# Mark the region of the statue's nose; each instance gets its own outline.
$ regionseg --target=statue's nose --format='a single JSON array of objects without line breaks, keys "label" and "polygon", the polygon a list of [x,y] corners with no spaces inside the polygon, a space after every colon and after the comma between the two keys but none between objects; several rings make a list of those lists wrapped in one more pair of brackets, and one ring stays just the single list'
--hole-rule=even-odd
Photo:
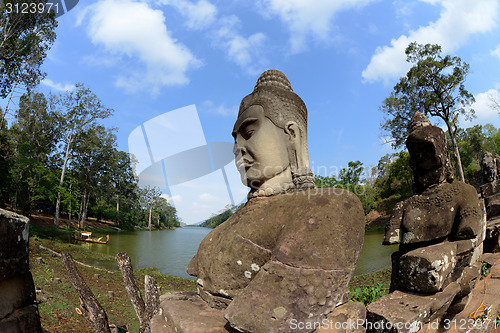
[{"label": "statue's nose", "polygon": [[233,147],[233,154],[236,156],[242,156],[246,154],[246,149],[244,147],[240,147],[236,142]]}]

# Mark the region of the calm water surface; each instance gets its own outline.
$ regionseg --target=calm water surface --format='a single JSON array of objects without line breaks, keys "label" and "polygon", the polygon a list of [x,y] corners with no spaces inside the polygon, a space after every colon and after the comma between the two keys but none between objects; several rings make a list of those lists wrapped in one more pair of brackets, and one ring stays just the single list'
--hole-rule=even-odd
[{"label": "calm water surface", "polygon": [[[164,273],[194,279],[186,273],[187,265],[196,252],[201,241],[212,229],[199,227],[184,227],[173,230],[145,231],[128,232],[122,231],[110,234],[110,242],[105,245],[78,242],[78,245],[84,247],[89,250],[114,256],[120,252],[126,251],[131,258],[134,268],[156,267]],[[391,253],[397,250],[397,246],[381,246],[384,231],[366,232],[363,248],[354,274],[357,275],[369,273],[383,268],[390,267],[391,263],[390,258]],[[92,263],[94,265],[103,266],[108,269],[117,269],[117,265],[101,263]],[[98,237],[103,234],[92,234]]]}]

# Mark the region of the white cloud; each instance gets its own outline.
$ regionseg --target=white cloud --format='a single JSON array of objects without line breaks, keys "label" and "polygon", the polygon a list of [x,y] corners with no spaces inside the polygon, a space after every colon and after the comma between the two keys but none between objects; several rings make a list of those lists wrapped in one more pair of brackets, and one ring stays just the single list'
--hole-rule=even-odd
[{"label": "white cloud", "polygon": [[406,62],[405,49],[412,42],[439,44],[445,53],[452,52],[464,44],[471,35],[489,31],[495,27],[499,8],[498,0],[480,0],[476,1],[464,0],[420,0],[435,5],[440,4],[443,8],[438,20],[416,30],[409,31],[408,35],[402,35],[396,39],[392,39],[389,46],[378,47],[369,64],[362,73],[363,79],[368,82],[373,82],[380,80],[387,84],[393,80],[398,78],[408,70],[411,65]]},{"label": "white cloud", "polygon": [[266,60],[261,54],[266,38],[265,34],[258,32],[246,37],[242,36],[238,31],[238,27],[241,23],[239,19],[233,15],[232,16],[222,17],[219,21],[218,26],[211,35],[214,40],[214,44],[225,49],[227,53],[227,57],[232,61],[244,69],[249,73],[253,75],[261,72]]},{"label": "white cloud", "polygon": [[258,32],[246,37],[239,32],[241,23],[238,17],[234,15],[226,16],[219,16],[217,7],[207,0],[200,0],[195,3],[190,2],[186,0],[158,0],[158,3],[172,6],[178,10],[186,19],[186,25],[189,29],[196,30],[206,30],[212,41],[213,47],[223,49],[226,53],[227,58],[238,65],[248,73],[252,75],[260,73],[265,66],[266,59],[261,54],[266,38],[265,34]]},{"label": "white cloud", "polygon": [[[491,89],[487,91],[476,95],[475,96],[475,102],[471,106],[475,111],[476,117],[471,121],[467,121],[461,116],[459,121],[460,126],[465,128],[480,124],[492,123],[492,122],[496,123],[500,120],[498,111],[500,111],[496,105],[500,105],[500,90],[496,89]],[[498,126],[497,123],[493,125]]]},{"label": "white cloud", "polygon": [[311,36],[320,41],[327,41],[330,39],[331,23],[336,13],[345,10],[362,7],[374,0],[318,0],[314,1],[306,0],[261,0],[259,3],[261,13],[265,16],[277,15],[287,26],[290,31],[291,36],[289,41],[292,53],[297,53],[302,51],[306,48],[308,38]]},{"label": "white cloud", "polygon": [[182,15],[186,17],[187,21],[185,23],[188,28],[194,30],[200,30],[204,29],[212,24],[215,20],[217,13],[217,8],[212,4],[208,1],[204,0],[200,0],[196,3],[192,3],[188,1],[184,0],[161,0],[160,3],[170,5],[176,8],[180,11]]},{"label": "white cloud", "polygon": [[490,53],[491,55],[497,57],[500,61],[500,43],[496,48],[496,49],[491,51]]},{"label": "white cloud", "polygon": [[182,199],[181,195],[177,195],[169,196],[168,194],[164,193],[160,196],[167,200],[168,203],[171,204],[173,203],[174,205],[182,203]]},{"label": "white cloud", "polygon": [[71,91],[76,87],[74,86],[76,85],[67,83],[65,84],[57,83],[47,78],[41,81],[42,84],[51,88],[57,91],[62,92]]},{"label": "white cloud", "polygon": [[209,193],[203,193],[199,196],[199,200],[206,202],[211,202],[220,200],[221,199]]},{"label": "white cloud", "polygon": [[143,89],[151,89],[153,94],[157,94],[162,86],[184,84],[189,82],[186,72],[191,69],[197,67],[201,64],[187,48],[172,37],[165,25],[165,18],[162,11],[151,8],[147,3],[130,0],[102,0],[92,5],[85,13],[90,16],[88,27],[88,34],[94,44],[103,46],[107,56],[112,56],[139,60],[143,68],[129,68],[127,74],[120,76],[116,81],[116,85],[131,91],[135,91]]},{"label": "white cloud", "polygon": [[205,100],[202,104],[200,108],[201,111],[219,115],[224,116],[236,116],[238,112],[238,106],[236,105],[231,106],[233,107],[226,107],[226,106],[222,104],[218,105],[215,105],[213,101],[209,100]]}]

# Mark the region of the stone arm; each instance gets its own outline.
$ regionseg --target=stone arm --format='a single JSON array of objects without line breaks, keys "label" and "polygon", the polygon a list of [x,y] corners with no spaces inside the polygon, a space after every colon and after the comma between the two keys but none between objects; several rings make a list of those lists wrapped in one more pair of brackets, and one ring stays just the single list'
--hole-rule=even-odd
[{"label": "stone arm", "polygon": [[247,287],[236,296],[226,310],[226,318],[232,326],[246,332],[291,332],[290,324],[295,320],[302,323],[320,321],[338,305],[349,301],[347,285],[353,273],[362,246],[364,235],[364,215],[359,199],[350,197],[349,205],[341,205],[342,209],[327,212],[330,216],[297,216],[296,221],[291,221],[284,228],[268,262],[262,266]]},{"label": "stone arm", "polygon": [[478,195],[474,187],[464,183],[460,183],[459,198],[459,205],[452,233],[449,237],[453,240],[458,240],[475,238],[477,236],[481,233],[481,229],[483,214],[478,197]]},{"label": "stone arm", "polygon": [[404,214],[404,208],[406,200],[397,203],[393,209],[391,217],[386,226],[385,232],[385,236],[383,242],[384,245],[400,244],[401,225],[403,220]]}]

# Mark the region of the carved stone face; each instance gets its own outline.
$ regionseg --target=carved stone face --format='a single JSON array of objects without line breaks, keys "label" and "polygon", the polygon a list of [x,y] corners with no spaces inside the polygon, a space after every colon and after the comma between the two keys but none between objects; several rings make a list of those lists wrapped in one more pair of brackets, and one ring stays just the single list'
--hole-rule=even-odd
[{"label": "carved stone face", "polygon": [[446,144],[446,138],[443,130],[438,127],[432,125],[425,115],[417,111],[412,121],[412,130],[406,142],[407,149],[410,155],[410,164],[413,170],[414,178],[414,182],[413,187],[414,193],[421,193],[426,189],[434,185],[440,184],[447,181],[451,183],[452,179],[451,169]]},{"label": "carved stone face", "polygon": [[292,181],[289,158],[288,154],[289,136],[284,130],[278,127],[269,119],[265,115],[262,106],[258,105],[252,105],[245,110],[238,118],[234,126],[232,134],[235,140],[234,152],[236,159],[236,164],[241,176],[242,182],[253,189],[258,189],[265,184],[268,188]]}]

